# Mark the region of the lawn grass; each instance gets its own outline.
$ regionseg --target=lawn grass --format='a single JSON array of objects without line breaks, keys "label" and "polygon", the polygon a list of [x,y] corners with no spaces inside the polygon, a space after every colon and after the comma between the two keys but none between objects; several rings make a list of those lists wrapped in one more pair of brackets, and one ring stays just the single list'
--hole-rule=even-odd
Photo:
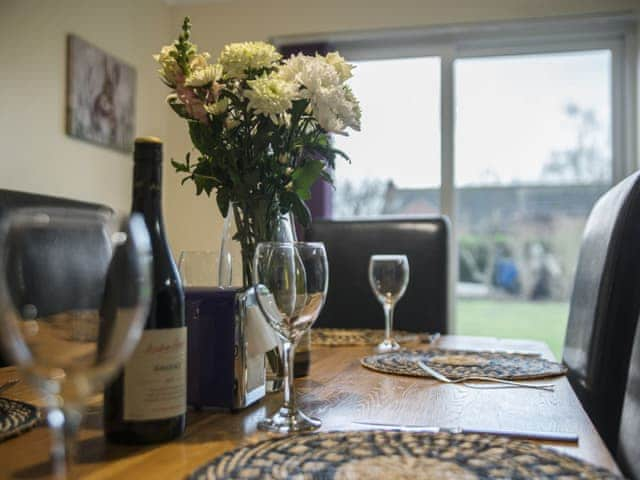
[{"label": "lawn grass", "polygon": [[456,333],[463,335],[472,335],[491,336],[499,338],[516,338],[540,340],[547,343],[557,359],[561,359],[569,308],[568,303],[554,302],[536,302],[501,300],[475,300],[461,299],[457,301],[456,324]]}]

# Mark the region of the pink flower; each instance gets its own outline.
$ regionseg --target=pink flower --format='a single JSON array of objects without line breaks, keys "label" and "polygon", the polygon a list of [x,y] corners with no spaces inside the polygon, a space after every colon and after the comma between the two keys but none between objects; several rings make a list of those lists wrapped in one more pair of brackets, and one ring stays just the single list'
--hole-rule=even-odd
[{"label": "pink flower", "polygon": [[208,123],[208,119],[207,112],[204,107],[204,103],[198,97],[193,89],[179,84],[176,88],[176,92],[180,101],[184,104],[189,115],[194,119],[204,123]]}]

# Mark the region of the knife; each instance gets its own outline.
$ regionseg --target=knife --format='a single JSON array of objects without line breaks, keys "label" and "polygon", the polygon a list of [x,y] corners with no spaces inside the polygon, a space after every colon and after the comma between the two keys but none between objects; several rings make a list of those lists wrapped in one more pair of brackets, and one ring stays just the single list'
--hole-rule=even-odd
[{"label": "knife", "polygon": [[419,425],[402,425],[381,423],[352,421],[352,425],[366,426],[386,430],[394,430],[404,432],[444,433],[482,434],[504,436],[512,438],[521,439],[539,440],[574,443],[578,443],[579,436],[575,433],[555,432],[527,431],[506,430],[498,429],[481,429],[457,427],[453,428]]}]

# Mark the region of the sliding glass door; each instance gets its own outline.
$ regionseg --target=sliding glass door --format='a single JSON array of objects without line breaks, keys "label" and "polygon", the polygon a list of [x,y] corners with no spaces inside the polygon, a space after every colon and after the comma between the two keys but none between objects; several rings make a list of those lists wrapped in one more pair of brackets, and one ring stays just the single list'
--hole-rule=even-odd
[{"label": "sliding glass door", "polygon": [[440,60],[436,57],[416,58],[357,62],[351,84],[362,105],[362,131],[348,137],[334,136],[335,146],[349,154],[352,159],[350,164],[338,159],[335,175],[336,187],[333,200],[333,217],[338,218],[397,214],[440,213]]},{"label": "sliding glass door", "polygon": [[580,52],[464,58],[455,61],[455,183],[459,273],[457,288],[457,331],[462,334],[478,334],[501,337],[538,338],[549,343],[556,354],[560,355],[568,314],[568,305],[582,232],[589,212],[595,202],[611,185],[613,171],[611,137],[611,52],[606,49]]},{"label": "sliding glass door", "polygon": [[544,339],[560,357],[568,313],[568,305],[582,232],[592,205],[610,186],[636,170],[636,96],[637,46],[634,20],[623,16],[608,19],[588,18],[446,27],[407,32],[402,31],[343,38],[333,43],[357,67],[351,84],[363,107],[362,132],[348,137],[335,137],[335,144],[352,156],[353,164],[339,163],[335,173],[337,188],[333,197],[334,217],[434,214],[448,215],[452,224],[450,306],[452,331],[463,334]]}]

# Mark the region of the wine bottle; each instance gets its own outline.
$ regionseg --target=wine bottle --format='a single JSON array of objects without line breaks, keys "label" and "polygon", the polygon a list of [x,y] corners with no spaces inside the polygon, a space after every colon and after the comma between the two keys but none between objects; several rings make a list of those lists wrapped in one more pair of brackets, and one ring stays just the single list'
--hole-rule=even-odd
[{"label": "wine bottle", "polygon": [[153,257],[153,284],[152,301],[142,337],[135,351],[116,380],[104,390],[104,425],[106,438],[111,442],[133,444],[162,442],[176,438],[184,432],[186,416],[186,352],[187,338],[184,294],[179,275],[165,236],[161,204],[162,141],[152,137],[136,138],[134,154],[133,191],[132,211],[143,214],[150,235]]},{"label": "wine bottle", "polygon": [[301,338],[296,348],[294,356],[294,377],[296,378],[308,376],[310,367],[310,356],[311,344],[310,331],[307,331]]}]

